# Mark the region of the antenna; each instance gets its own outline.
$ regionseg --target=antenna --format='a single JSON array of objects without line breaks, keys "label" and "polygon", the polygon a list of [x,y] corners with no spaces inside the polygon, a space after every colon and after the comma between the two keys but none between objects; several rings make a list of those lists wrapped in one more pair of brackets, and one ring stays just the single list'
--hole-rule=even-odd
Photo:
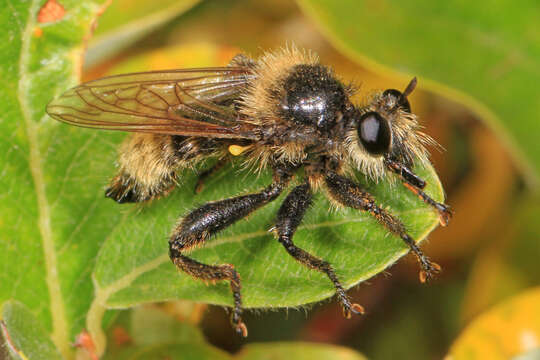
[{"label": "antenna", "polygon": [[405,99],[410,95],[415,88],[417,84],[417,79],[418,78],[414,77],[407,86],[405,90],[403,91],[402,96]]}]

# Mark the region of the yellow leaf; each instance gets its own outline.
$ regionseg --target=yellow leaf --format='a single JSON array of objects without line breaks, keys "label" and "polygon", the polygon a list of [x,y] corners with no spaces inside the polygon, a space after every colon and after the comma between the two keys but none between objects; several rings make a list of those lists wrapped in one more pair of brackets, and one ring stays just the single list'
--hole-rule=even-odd
[{"label": "yellow leaf", "polygon": [[480,359],[507,359],[540,347],[540,287],[536,287],[522,293],[496,306],[473,321],[458,338],[452,346],[445,360]]}]

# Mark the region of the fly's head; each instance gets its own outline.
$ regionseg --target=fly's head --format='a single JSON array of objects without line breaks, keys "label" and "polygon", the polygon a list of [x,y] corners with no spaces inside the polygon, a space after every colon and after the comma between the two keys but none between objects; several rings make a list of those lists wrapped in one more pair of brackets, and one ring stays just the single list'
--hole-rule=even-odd
[{"label": "fly's head", "polygon": [[349,116],[352,120],[346,134],[346,147],[356,167],[363,173],[371,178],[376,180],[384,176],[389,161],[401,164],[410,168],[415,162],[428,163],[428,153],[425,148],[425,144],[434,144],[433,140],[422,132],[416,116],[411,111],[410,103],[407,98],[416,86],[416,78],[414,78],[403,92],[395,89],[390,89],[374,94],[368,104],[361,108],[354,108]]}]

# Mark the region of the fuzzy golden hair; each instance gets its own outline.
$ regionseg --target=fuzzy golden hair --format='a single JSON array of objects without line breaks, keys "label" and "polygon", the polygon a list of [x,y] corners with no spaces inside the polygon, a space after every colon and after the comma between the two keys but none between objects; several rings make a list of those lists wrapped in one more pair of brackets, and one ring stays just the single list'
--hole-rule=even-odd
[{"label": "fuzzy golden hair", "polygon": [[141,199],[153,198],[153,194],[160,194],[168,187],[174,186],[175,176],[173,169],[177,168],[179,164],[175,155],[171,136],[167,135],[136,133],[126,139],[120,148],[118,161],[119,165],[119,175],[113,179],[112,184],[119,183],[126,185],[128,189],[135,188],[136,192]]}]

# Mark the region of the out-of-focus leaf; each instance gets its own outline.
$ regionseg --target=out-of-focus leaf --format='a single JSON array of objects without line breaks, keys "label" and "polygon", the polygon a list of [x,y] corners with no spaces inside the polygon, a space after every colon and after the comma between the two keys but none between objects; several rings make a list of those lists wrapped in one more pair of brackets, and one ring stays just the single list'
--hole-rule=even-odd
[{"label": "out-of-focus leaf", "polygon": [[451,347],[447,360],[460,360],[464,359],[471,360],[489,359],[494,360],[511,358],[515,356],[528,353],[539,348],[540,344],[540,298],[540,288],[536,287],[525,291],[481,315],[466,328]]},{"label": "out-of-focus leaf", "polygon": [[14,301],[8,301],[2,305],[0,316],[0,332],[3,338],[6,348],[13,359],[24,360],[30,359],[33,360],[47,360],[62,359],[62,357],[51,340],[47,332],[38,320],[25,306],[18,302]]},{"label": "out-of-focus leaf", "polygon": [[471,272],[462,309],[462,319],[468,320],[480,312],[500,301],[529,287],[539,285],[540,269],[538,265],[538,251],[540,235],[540,224],[537,220],[540,216],[540,200],[534,196],[515,203],[512,212],[514,216],[510,225],[495,238],[486,242],[478,255]]},{"label": "out-of-focus leaf", "polygon": [[[102,186],[106,172],[112,171],[112,155],[114,147],[110,138],[68,127],[45,116],[45,106],[53,97],[76,83],[80,68],[83,38],[89,36],[90,25],[100,11],[103,1],[76,0],[50,1],[5,1],[0,12],[0,77],[3,83],[0,87],[0,188],[0,267],[0,302],[13,299],[24,304],[49,335],[64,358],[69,359],[73,356],[72,344],[84,325],[84,317],[92,298],[93,291],[90,276],[97,251],[110,227],[115,222],[116,210],[101,206]],[[106,152],[102,158],[94,158],[98,152]]]},{"label": "out-of-focus leaf", "polygon": [[384,2],[347,0],[342,1],[322,0],[297,0],[301,7],[319,26],[332,42],[336,46],[352,58],[375,70],[389,71],[387,67],[409,74],[420,76],[422,85],[468,106],[486,121],[510,147],[515,158],[531,183],[537,184],[540,167],[540,149],[537,138],[540,131],[540,91],[538,85],[540,81],[540,29],[537,24],[540,17],[540,4],[534,0],[525,1],[517,4],[511,0],[484,2],[434,1],[413,2],[392,0]]},{"label": "out-of-focus leaf", "polygon": [[200,0],[159,0],[155,1],[135,0],[114,0],[104,13],[99,19],[99,24],[89,44],[87,52],[85,56],[85,66],[90,67],[113,56],[131,45],[144,36],[193,7]]},{"label": "out-of-focus leaf", "polygon": [[201,330],[186,322],[179,321],[156,307],[143,307],[134,308],[131,315],[131,335],[135,343],[139,345],[148,346],[159,344],[168,344],[184,342],[189,343],[203,343],[203,338]]},{"label": "out-of-focus leaf", "polygon": [[[167,198],[155,201],[148,206],[110,204],[122,211],[124,217],[108,237],[99,254],[94,274],[96,297],[90,315],[90,331],[98,338],[104,338],[99,329],[101,316],[106,308],[124,308],[145,302],[162,301],[179,298],[218,304],[230,305],[232,301],[229,285],[225,281],[211,287],[180,272],[173,266],[168,257],[167,237],[178,218],[199,204],[261,189],[271,182],[271,175],[265,171],[260,177],[242,170],[238,163],[232,168],[228,167],[208,180],[201,194],[193,195],[196,177],[190,170],[180,180],[181,186]],[[193,258],[210,264],[231,263],[235,265],[242,277],[244,303],[246,307],[280,307],[295,306],[324,299],[334,294],[334,288],[325,275],[307,269],[290,257],[268,231],[273,222],[278,208],[284,194],[278,200],[258,211],[247,220],[240,221],[192,253]],[[301,247],[331,262],[347,288],[382,271],[407,252],[407,248],[399,238],[392,236],[368,214],[348,209],[329,211],[330,204],[320,193],[295,237],[295,242]],[[423,239],[438,223],[438,216],[415,196],[400,185],[381,182],[366,184],[378,201],[402,219],[414,238]],[[427,192],[440,201],[443,197],[439,182],[432,169],[416,169],[428,182]]]},{"label": "out-of-focus leaf", "polygon": [[223,46],[217,46],[214,44],[196,42],[198,43],[191,43],[175,46],[148,52],[141,56],[135,56],[120,63],[110,70],[110,74],[115,74],[126,73],[149,70],[166,69],[175,69],[199,67],[226,66],[234,56],[241,51],[233,47]]},{"label": "out-of-focus leaf", "polygon": [[240,360],[282,360],[293,359],[302,360],[307,359],[330,360],[362,360],[366,358],[359,353],[350,349],[338,346],[314,343],[300,342],[277,342],[275,343],[272,342],[268,343],[255,343],[246,345],[239,354],[234,358]]},{"label": "out-of-focus leaf", "polygon": [[185,359],[250,360],[310,359],[316,358],[323,360],[363,360],[363,356],[353,350],[337,346],[303,342],[288,342],[254,343],[248,344],[236,355],[232,356],[216,348],[201,337],[200,330],[184,322],[179,321],[156,307],[140,307],[131,311],[130,335],[133,342],[119,351],[107,355],[104,360],[109,359],[119,360],[126,359],[149,359],[164,358],[181,360]]}]

